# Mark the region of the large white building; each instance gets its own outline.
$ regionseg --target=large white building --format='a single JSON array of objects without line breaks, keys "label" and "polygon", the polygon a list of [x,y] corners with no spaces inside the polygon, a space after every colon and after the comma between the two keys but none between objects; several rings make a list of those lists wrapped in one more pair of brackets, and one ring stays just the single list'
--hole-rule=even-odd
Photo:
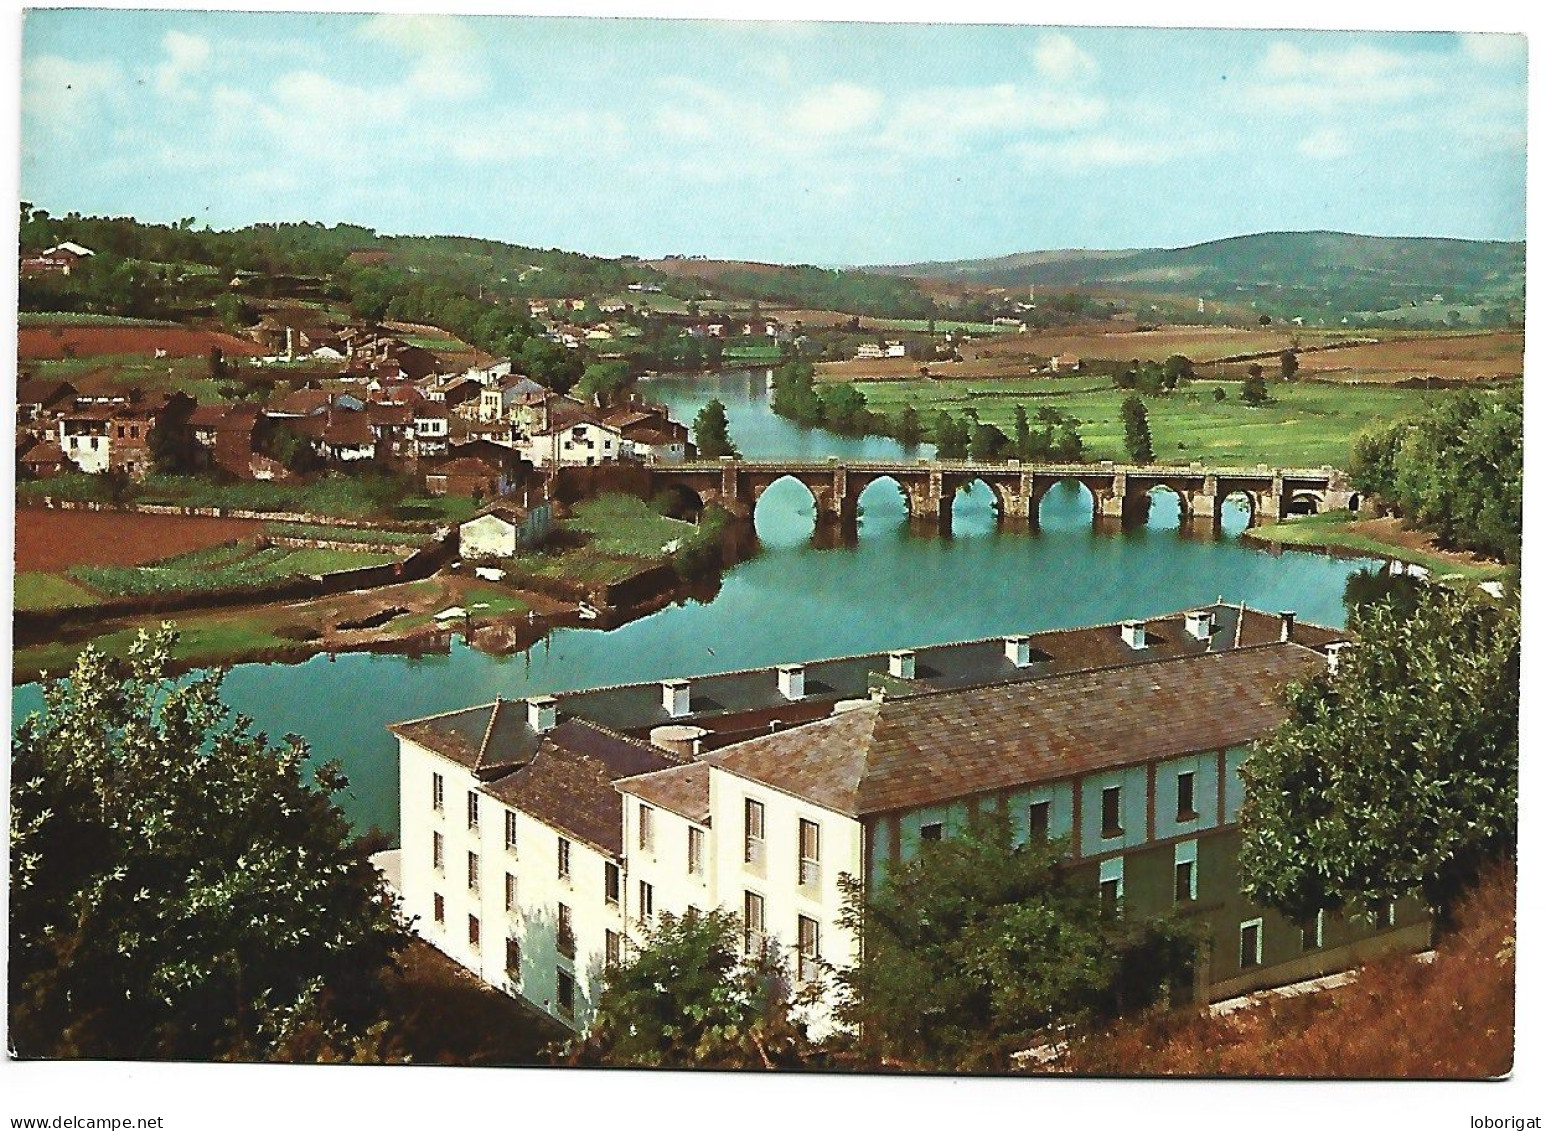
[{"label": "large white building", "polygon": [[[855,961],[856,941],[841,924],[843,876],[874,888],[928,845],[962,829],[975,809],[1002,812],[1020,839],[1070,837],[1073,875],[1128,915],[1174,910],[1202,919],[1211,942],[1197,967],[1196,994],[1214,1000],[1339,969],[1380,948],[1426,945],[1429,924],[1421,907],[1405,904],[1295,924],[1245,901],[1237,870],[1239,770],[1249,743],[1283,717],[1283,688],[1332,662],[1341,634],[1276,616],[1219,605],[1169,617],[577,692],[483,706],[394,726],[400,745],[403,897],[420,933],[488,981],[583,1029],[597,1001],[603,970],[640,942],[655,916],[722,908],[740,917],[745,953],[771,947],[798,984]],[[808,1018],[819,1034],[832,1024],[833,987],[825,984]]]}]

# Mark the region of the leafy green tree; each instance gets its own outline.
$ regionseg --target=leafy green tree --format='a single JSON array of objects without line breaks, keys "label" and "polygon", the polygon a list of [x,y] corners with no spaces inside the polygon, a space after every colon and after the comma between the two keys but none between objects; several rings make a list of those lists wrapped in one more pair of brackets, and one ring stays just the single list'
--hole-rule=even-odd
[{"label": "leafy green tree", "polygon": [[733,914],[719,910],[692,916],[661,915],[645,944],[608,972],[588,1036],[571,1043],[564,1056],[570,1063],[635,1067],[768,1068],[804,1066],[815,1053],[801,1025],[791,1016],[788,983],[778,961],[768,952],[751,962],[741,958],[741,925]]},{"label": "leafy green tree", "polygon": [[1255,745],[1244,766],[1241,861],[1248,895],[1297,919],[1309,919],[1320,909],[1419,895],[1445,918],[1485,861],[1511,848],[1516,830],[1520,627],[1517,605],[1431,586],[1413,602],[1378,601],[1358,609],[1353,625],[1354,643],[1341,651],[1334,675],[1325,671],[1288,689],[1289,719]]},{"label": "leafy green tree", "polygon": [[698,454],[704,458],[714,459],[726,456],[737,456],[738,452],[731,439],[725,405],[718,398],[713,398],[703,406],[693,421],[693,433]]},{"label": "leafy green tree", "polygon": [[939,459],[962,459],[967,458],[970,438],[968,423],[962,419],[955,419],[945,412],[939,411],[934,418],[933,439]]},{"label": "leafy green tree", "polygon": [[995,460],[1004,457],[1009,444],[1008,437],[995,425],[987,423],[977,423],[973,428],[969,449],[970,458],[981,461]]},{"label": "leafy green tree", "polygon": [[1221,386],[1214,387],[1212,395],[1214,402],[1221,403],[1226,400],[1226,393]]},{"label": "leafy green tree", "polygon": [[1165,359],[1162,369],[1163,388],[1173,391],[1181,382],[1186,382],[1194,378],[1193,365],[1189,358],[1179,354],[1174,354]]},{"label": "leafy green tree", "polygon": [[824,385],[817,395],[822,410],[821,421],[826,428],[844,434],[861,434],[867,432],[874,424],[874,417],[868,408],[865,395],[853,385],[848,383],[834,383]]},{"label": "leafy green tree", "polygon": [[813,363],[805,361],[794,360],[780,367],[773,375],[772,408],[777,414],[802,424],[817,426],[823,423],[826,409],[815,389]]},{"label": "leafy green tree", "polygon": [[1283,381],[1294,381],[1299,368],[1297,352],[1292,349],[1286,349],[1281,352],[1279,356],[1280,376]]},{"label": "leafy green tree", "polygon": [[914,405],[907,404],[895,422],[894,435],[903,445],[914,446],[920,443],[924,435],[924,426]]},{"label": "leafy green tree", "polygon": [[1133,394],[1122,403],[1122,418],[1124,426],[1124,442],[1128,458],[1132,463],[1145,464],[1153,461],[1154,453],[1146,407],[1141,398]]},{"label": "leafy green tree", "polygon": [[1157,363],[1152,361],[1145,361],[1137,368],[1135,386],[1138,392],[1148,395],[1157,395],[1163,392],[1165,384],[1163,367]]},{"label": "leafy green tree", "polygon": [[219,673],[178,680],[171,675],[170,655],[176,636],[166,627],[153,636],[142,633],[124,664],[87,647],[66,679],[45,682],[43,710],[22,720],[12,745],[10,1033],[18,1053],[43,1057],[249,1059],[348,1056],[379,1019],[379,975],[406,941],[388,897],[331,796],[348,784],[334,762],[318,766],[308,782],[307,746],[294,735],[275,747],[221,704]]},{"label": "leafy green tree", "polygon": [[1032,435],[1027,413],[1022,404],[1016,406],[1014,416],[1014,432],[1012,440],[1014,457],[1025,461],[1034,458],[1032,450]]},{"label": "leafy green tree", "polygon": [[620,359],[589,364],[575,388],[575,392],[594,401],[599,407],[607,408],[632,386],[632,379],[628,364]]},{"label": "leafy green tree", "polygon": [[147,435],[147,444],[153,468],[157,472],[175,474],[188,474],[198,469],[201,453],[191,423],[191,416],[198,404],[186,394],[179,392],[173,394],[157,413],[155,420]]},{"label": "leafy green tree", "polygon": [[1270,400],[1265,379],[1262,375],[1251,372],[1242,383],[1240,395],[1242,400],[1251,407],[1259,407]]},{"label": "leafy green tree", "polygon": [[[879,889],[867,894],[858,881],[847,881],[842,925],[862,939],[860,961],[835,973],[841,992],[840,1013],[864,1061],[937,1070],[1005,1070],[1012,1054],[1040,1043],[1055,1029],[1151,1003],[1156,987],[1182,974],[1195,950],[1190,932],[1167,921],[1128,924],[1107,914],[1093,885],[1078,881],[1068,869],[1069,849],[1065,841],[1016,845],[1007,819],[981,812],[957,836],[922,844],[920,856],[894,869]],[[1133,997],[1126,999],[1127,972],[1146,968]]]}]

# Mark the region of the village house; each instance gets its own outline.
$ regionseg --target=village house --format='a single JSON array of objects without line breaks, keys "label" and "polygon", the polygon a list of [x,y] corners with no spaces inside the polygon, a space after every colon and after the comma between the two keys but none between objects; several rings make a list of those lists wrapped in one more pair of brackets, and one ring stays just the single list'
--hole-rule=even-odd
[{"label": "village house", "polygon": [[565,465],[591,466],[621,460],[624,450],[624,440],[619,430],[603,422],[597,409],[569,397],[550,395],[544,402],[543,421],[518,441],[518,448],[535,467],[550,468]]},{"label": "village house", "polygon": [[621,459],[657,463],[677,463],[687,459],[692,449],[689,428],[671,418],[665,406],[648,404],[636,395],[627,404],[608,411],[603,423],[619,432],[621,439]]},{"label": "village house", "polygon": [[1071,353],[1064,353],[1050,357],[1049,370],[1056,372],[1070,371],[1074,372],[1079,370],[1081,366],[1081,360],[1079,356]]},{"label": "village house", "polygon": [[251,478],[255,434],[261,414],[258,409],[251,406],[220,404],[200,404],[191,413],[189,420],[196,441],[203,450],[208,464],[241,478]]},{"label": "village house", "polygon": [[476,439],[465,443],[450,444],[445,455],[427,459],[423,465],[427,494],[488,500],[521,491],[523,505],[527,504],[530,491],[537,498],[543,481],[511,446],[482,439]]},{"label": "village house", "polygon": [[525,428],[542,422],[542,405],[550,394],[543,386],[524,375],[509,374],[482,388],[477,406],[477,418],[484,423],[503,421]]},{"label": "village house", "polygon": [[74,407],[77,389],[69,382],[42,378],[25,378],[19,381],[17,388],[17,425],[24,426],[47,420]]},{"label": "village house", "polygon": [[19,271],[22,277],[32,277],[40,275],[57,274],[68,276],[86,260],[94,256],[95,252],[77,243],[66,241],[30,256],[22,256],[19,263]]},{"label": "village house", "polygon": [[111,470],[123,472],[136,479],[142,478],[150,468],[148,441],[150,431],[155,422],[154,409],[122,406],[77,409],[59,417],[57,441],[64,455],[83,472],[97,474]]},{"label": "village house", "polygon": [[[821,978],[823,965],[853,963],[856,943],[841,921],[843,874],[875,887],[929,844],[962,831],[975,809],[1004,814],[1019,839],[1062,838],[1075,876],[1116,914],[1145,916],[1172,910],[1200,922],[1208,941],[1197,959],[1195,994],[1204,1002],[1333,972],[1384,950],[1426,946],[1430,922],[1414,901],[1344,910],[1297,924],[1244,899],[1237,864],[1243,764],[1249,744],[1283,718],[1285,685],[1339,661],[1342,634],[1279,616],[1222,604],[1154,619],[1025,635],[506,701],[395,725],[401,772],[402,898],[423,936],[488,982],[583,1030],[596,1006],[602,970],[640,944],[657,915],[727,909],[740,917],[746,954],[773,948],[798,984]],[[819,1031],[832,1025],[833,986],[807,1016]]]},{"label": "village house", "polygon": [[552,508],[547,500],[526,508],[503,502],[493,504],[459,526],[459,556],[465,560],[496,559],[512,558],[521,550],[539,545],[552,529]]},{"label": "village house", "polygon": [[410,404],[413,428],[413,455],[417,458],[437,456],[446,453],[450,437],[450,412],[445,402],[436,402],[423,397],[416,397]]},{"label": "village house", "polygon": [[18,448],[17,466],[19,478],[40,479],[50,478],[72,468],[58,442],[51,439],[39,439],[29,435],[22,438]]}]

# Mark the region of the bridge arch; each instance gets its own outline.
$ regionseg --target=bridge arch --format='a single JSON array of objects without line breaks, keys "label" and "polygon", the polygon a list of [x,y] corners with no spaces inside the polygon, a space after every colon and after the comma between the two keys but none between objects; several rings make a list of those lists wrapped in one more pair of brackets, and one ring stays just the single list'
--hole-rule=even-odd
[{"label": "bridge arch", "polygon": [[1222,495],[1217,502],[1219,531],[1226,536],[1236,536],[1255,524],[1260,505],[1258,494],[1246,488],[1235,488]]},{"label": "bridge arch", "polygon": [[908,524],[912,511],[910,491],[901,480],[890,474],[879,473],[868,477],[853,476],[850,485],[854,497],[859,529],[886,530]]},{"label": "bridge arch", "polygon": [[752,484],[749,491],[751,512],[755,530],[761,541],[776,545],[795,545],[808,541],[814,534],[824,500],[802,479],[794,475],[777,475],[768,480]]},{"label": "bridge arch", "polygon": [[1324,504],[1323,494],[1319,491],[1310,489],[1300,489],[1292,492],[1288,499],[1286,510],[1287,515],[1308,515],[1320,513]]},{"label": "bridge arch", "polygon": [[1145,496],[1147,506],[1142,516],[1149,527],[1161,530],[1180,529],[1186,526],[1190,510],[1190,501],[1183,491],[1167,483],[1155,483],[1146,489]]},{"label": "bridge arch", "polygon": [[977,535],[989,533],[995,530],[1003,515],[1008,513],[1008,505],[998,484],[979,476],[970,476],[956,483],[952,498],[952,530],[955,535]]},{"label": "bridge arch", "polygon": [[703,494],[681,481],[666,481],[658,484],[653,494],[653,502],[657,509],[668,516],[698,523],[708,502]]},{"label": "bridge arch", "polygon": [[1089,529],[1096,524],[1099,514],[1099,503],[1097,493],[1089,484],[1076,477],[1061,477],[1036,485],[1031,507],[1040,530]]}]

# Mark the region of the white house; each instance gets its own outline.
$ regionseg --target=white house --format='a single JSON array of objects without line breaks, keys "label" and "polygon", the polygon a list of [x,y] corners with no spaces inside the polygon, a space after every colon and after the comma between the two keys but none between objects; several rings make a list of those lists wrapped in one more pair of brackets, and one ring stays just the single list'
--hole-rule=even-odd
[{"label": "white house", "polygon": [[548,503],[542,503],[528,510],[505,504],[495,504],[459,526],[459,554],[463,559],[508,558],[514,556],[519,549],[537,543],[548,533],[551,523],[551,509]]}]

